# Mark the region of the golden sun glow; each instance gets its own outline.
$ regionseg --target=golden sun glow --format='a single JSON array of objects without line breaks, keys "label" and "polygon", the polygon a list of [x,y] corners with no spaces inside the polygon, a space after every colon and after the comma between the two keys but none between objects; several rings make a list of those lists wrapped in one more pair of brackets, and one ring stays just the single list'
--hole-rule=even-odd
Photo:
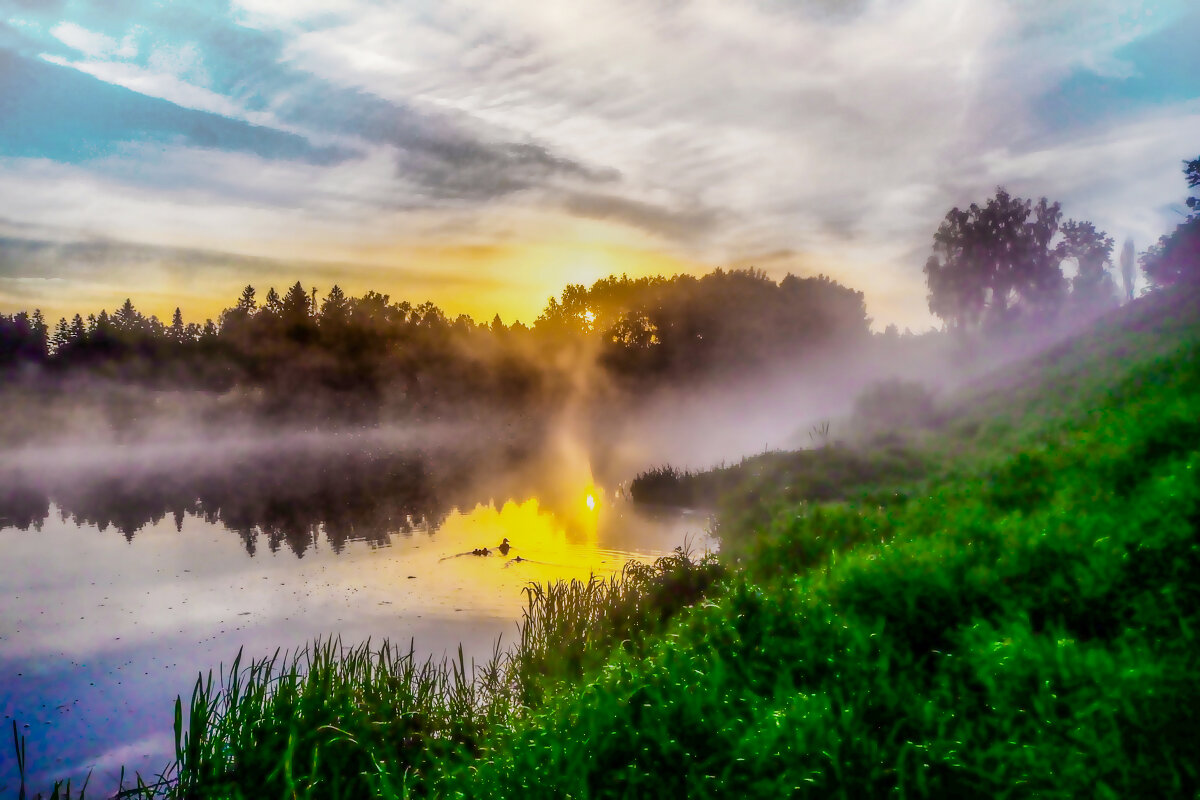
[{"label": "golden sun glow", "polygon": [[[499,506],[481,504],[470,510],[451,512],[438,531],[439,550],[454,561],[455,569],[472,573],[470,588],[461,589],[464,601],[469,594],[477,598],[520,597],[519,589],[528,581],[544,582],[566,578],[586,579],[588,575],[610,573],[619,569],[624,560],[598,548],[597,533],[599,511],[598,490],[590,486],[578,495],[578,505],[556,509],[534,498],[521,502],[509,501]],[[474,550],[488,547],[491,558],[477,558]],[[510,548],[502,551],[497,546],[505,539]]]},{"label": "golden sun glow", "polygon": [[[118,308],[129,293],[125,286],[135,281],[145,288],[132,298],[139,311],[169,320],[176,305],[181,306],[185,321],[202,323],[206,318],[218,319],[221,311],[233,304],[246,284],[255,286],[260,303],[271,286],[282,292],[299,278],[306,288],[316,286],[321,298],[336,283],[351,297],[373,290],[390,295],[393,301],[432,301],[453,318],[462,312],[484,322],[499,313],[507,325],[517,318],[531,325],[543,311],[548,297],[557,297],[568,283],[590,284],[609,275],[700,274],[712,268],[709,264],[660,251],[656,245],[613,225],[577,225],[565,231],[556,226],[556,239],[539,239],[539,231],[531,231],[531,241],[477,244],[409,240],[348,246],[305,240],[301,243],[272,240],[252,243],[233,249],[237,255],[255,258],[207,270],[204,288],[182,277],[192,274],[185,269],[151,274],[120,273],[123,281],[77,287],[70,296],[45,294],[29,300],[51,318]],[[0,286],[0,310],[20,303]]]}]

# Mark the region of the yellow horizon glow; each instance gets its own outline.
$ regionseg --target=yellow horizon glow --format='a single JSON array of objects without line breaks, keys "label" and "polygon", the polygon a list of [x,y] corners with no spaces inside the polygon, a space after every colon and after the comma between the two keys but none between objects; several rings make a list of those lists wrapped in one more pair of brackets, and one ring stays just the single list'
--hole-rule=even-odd
[{"label": "yellow horizon glow", "polygon": [[78,312],[84,318],[103,309],[111,313],[129,298],[138,310],[168,323],[176,307],[181,309],[185,322],[217,321],[222,310],[233,307],[245,285],[254,285],[260,305],[271,286],[282,294],[298,279],[307,289],[318,287],[318,304],[335,283],[350,297],[373,291],[389,295],[392,301],[433,302],[452,319],[463,313],[484,324],[498,314],[508,326],[517,320],[531,326],[545,308],[549,297],[557,298],[569,283],[589,285],[606,276],[626,274],[636,278],[650,275],[703,274],[714,267],[647,248],[610,243],[544,242],[490,245],[425,245],[371,253],[371,261],[321,264],[308,261],[293,271],[266,260],[258,270],[245,264],[189,270],[180,265],[165,263],[148,269],[147,274],[115,276],[128,281],[128,286],[90,281],[73,286],[65,281],[52,281],[20,297],[0,294],[0,312],[9,313],[40,308],[51,326],[62,316],[69,320]]}]

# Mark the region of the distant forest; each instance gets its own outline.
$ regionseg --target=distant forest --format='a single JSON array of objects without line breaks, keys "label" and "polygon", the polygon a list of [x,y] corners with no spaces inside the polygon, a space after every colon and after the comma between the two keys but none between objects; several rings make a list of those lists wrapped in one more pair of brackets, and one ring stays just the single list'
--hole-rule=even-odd
[{"label": "distant forest", "polygon": [[514,408],[559,397],[571,387],[577,365],[598,363],[615,384],[635,392],[664,382],[683,383],[731,369],[743,370],[782,356],[797,356],[834,344],[852,344],[870,336],[863,295],[826,278],[787,277],[777,283],[757,270],[715,271],[702,277],[609,277],[590,286],[572,285],[551,301],[533,326],[478,323],[464,315],[452,320],[432,303],[416,305],[374,292],[349,298],[335,285],[323,296],[297,282],[281,295],[272,287],[262,299],[252,285],[214,322],[186,323],[177,309],[170,324],[140,313],[130,300],[117,310],[60,320],[52,329],[38,312],[0,316],[0,372],[42,381],[86,375],[152,387],[228,391],[236,387],[254,390],[263,411],[283,412],[296,404],[371,418],[382,409],[403,414],[453,411],[477,403]]},{"label": "distant forest", "polygon": [[[169,324],[138,311],[131,299],[118,309],[48,323],[39,311],[0,315],[0,375],[6,384],[70,390],[96,378],[118,386],[237,394],[239,407],[271,417],[360,421],[453,415],[479,410],[524,412],[557,405],[578,388],[586,365],[590,389],[637,397],[663,386],[687,386],[716,377],[750,373],[767,365],[858,347],[872,338],[862,293],[824,276],[773,280],[760,270],[716,270],[701,277],[608,277],[590,286],[568,285],[532,325],[476,322],[465,315],[452,319],[432,303],[414,304],[372,291],[350,298],[336,285],[323,295],[297,281],[283,293],[248,286],[216,321],[186,322],[177,308]],[[1113,239],[1088,221],[1063,220],[1060,204],[1014,197],[1001,188],[987,202],[950,210],[936,232],[924,271],[930,308],[956,336],[994,337],[1007,329],[1035,327],[1098,313],[1134,297],[1134,247],[1128,241],[1120,255],[1120,287],[1114,275]],[[1151,286],[1193,281],[1200,234],[1200,201],[1192,196],[1187,220],[1140,256],[1142,271]],[[1188,187],[1200,185],[1199,159],[1183,163]],[[593,382],[595,365],[605,380]],[[1075,264],[1070,280],[1063,264]]]}]

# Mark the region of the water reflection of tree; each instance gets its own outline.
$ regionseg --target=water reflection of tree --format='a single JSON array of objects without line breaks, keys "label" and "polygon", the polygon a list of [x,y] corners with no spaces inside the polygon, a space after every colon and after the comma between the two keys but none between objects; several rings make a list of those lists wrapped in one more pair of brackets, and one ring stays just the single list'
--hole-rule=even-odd
[{"label": "water reflection of tree", "polygon": [[439,470],[430,469],[431,459],[415,453],[290,453],[246,458],[204,468],[139,469],[126,474],[88,475],[75,472],[36,480],[15,470],[0,478],[0,526],[39,530],[56,505],[64,519],[103,530],[116,529],[129,541],[146,526],[159,524],[171,514],[179,531],[188,516],[223,525],[240,536],[249,555],[255,555],[262,540],[272,553],[285,546],[299,557],[323,540],[336,552],[356,540],[377,547],[388,544],[393,536],[437,528],[448,512],[451,498],[469,475],[464,462],[444,453],[438,456]]}]

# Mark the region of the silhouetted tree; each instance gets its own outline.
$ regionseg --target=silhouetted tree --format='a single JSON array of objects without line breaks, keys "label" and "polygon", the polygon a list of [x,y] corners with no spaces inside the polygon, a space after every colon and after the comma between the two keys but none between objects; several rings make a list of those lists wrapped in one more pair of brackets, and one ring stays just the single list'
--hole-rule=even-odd
[{"label": "silhouetted tree", "polygon": [[1072,300],[1077,306],[1100,308],[1111,307],[1117,304],[1116,287],[1109,272],[1114,241],[1102,231],[1098,231],[1091,222],[1068,220],[1061,227],[1063,238],[1058,247],[1061,257],[1074,259],[1079,267],[1072,281]]},{"label": "silhouetted tree", "polygon": [[48,355],[49,339],[49,328],[40,309],[35,309],[30,321],[34,357],[39,361],[44,361]]},{"label": "silhouetted tree", "polygon": [[[1164,236],[1141,256],[1140,262],[1147,279],[1155,286],[1200,282],[1200,198],[1192,196],[1187,199],[1187,205],[1194,212],[1170,234]],[[1200,186],[1200,158],[1185,163],[1184,173],[1189,188]]]},{"label": "silhouetted tree", "polygon": [[240,392],[227,408],[305,419],[336,414],[345,419],[370,420],[381,414],[475,414],[480,406],[525,412],[552,404],[569,392],[579,365],[600,356],[600,365],[621,381],[603,385],[637,391],[678,379],[711,376],[722,370],[745,369],[833,342],[851,342],[870,335],[862,295],[825,278],[786,277],[778,283],[759,270],[716,271],[702,277],[604,278],[588,288],[573,284],[549,304],[533,331],[517,322],[507,328],[497,314],[488,327],[463,314],[451,321],[432,301],[416,305],[373,292],[352,299],[334,285],[315,310],[311,294],[297,281],[282,298],[271,288],[263,307],[256,308],[254,288],[247,286],[219,322],[186,323],[178,307],[167,325],[138,311],[129,298],[116,311],[60,320],[53,333],[53,352],[47,356],[48,338],[40,313],[0,316],[0,363],[6,367],[47,360],[57,371],[94,369],[105,379],[161,386],[197,386],[220,392],[239,384],[254,391]]},{"label": "silhouetted tree", "polygon": [[58,321],[51,339],[51,349],[56,353],[60,352],[70,343],[70,330],[66,318],[64,317]]},{"label": "silhouetted tree", "polygon": [[275,315],[279,315],[282,311],[282,300],[274,287],[270,287],[265,299],[264,310]]},{"label": "silhouetted tree", "polygon": [[778,356],[795,355],[823,344],[852,341],[867,336],[869,327],[862,296],[824,277],[804,278],[789,275],[777,283],[759,269],[725,271],[720,269],[700,278],[684,275],[668,279],[660,276],[632,279],[625,275],[601,279],[588,288],[578,285],[567,285],[559,299],[551,298],[534,329],[544,343],[593,337],[600,341],[602,362],[611,373],[642,383],[707,375],[714,371],[752,368]]},{"label": "silhouetted tree", "polygon": [[1183,283],[1196,282],[1200,277],[1200,215],[1194,215],[1178,226],[1171,234],[1165,235],[1142,255],[1140,261],[1142,269],[1150,283],[1159,287]]},{"label": "silhouetted tree", "polygon": [[297,343],[304,344],[311,340],[315,331],[314,321],[312,315],[313,310],[310,297],[298,280],[284,296],[281,302],[280,319],[287,337]]},{"label": "silhouetted tree", "polygon": [[1058,230],[1061,207],[1042,198],[1036,203],[1010,195],[1001,187],[983,207],[973,203],[966,211],[955,208],[948,212],[934,237],[933,251],[925,265],[930,310],[955,329],[969,329],[989,320],[1005,321],[1018,309],[1046,316],[1058,308],[1065,294],[1065,283],[1060,266],[1061,254],[1049,245]]},{"label": "silhouetted tree", "polygon": [[181,310],[178,306],[174,311],[170,328],[170,336],[173,342],[178,343],[182,343],[185,341],[186,331],[182,316]]},{"label": "silhouetted tree", "polygon": [[310,316],[312,308],[309,296],[298,280],[284,296],[281,302],[281,312],[286,321],[293,323],[306,319]]},{"label": "silhouetted tree", "polygon": [[254,313],[256,309],[255,288],[251,285],[247,285],[243,290],[239,298],[235,307],[246,314],[249,315]]},{"label": "silhouetted tree", "polygon": [[220,316],[220,328],[222,333],[233,339],[238,339],[248,335],[248,323],[255,313],[256,309],[255,290],[253,286],[247,285],[232,308],[224,310]]},{"label": "silhouetted tree", "polygon": [[114,328],[118,331],[125,333],[134,332],[140,327],[142,316],[133,306],[131,299],[127,298],[123,305],[114,314],[112,318]]},{"label": "silhouetted tree", "polygon": [[40,364],[45,362],[48,354],[49,338],[45,323],[40,311],[35,311],[32,316],[25,312],[19,312],[11,316],[0,315],[0,370],[26,364]]},{"label": "silhouetted tree", "polygon": [[348,323],[350,314],[349,303],[343,291],[336,283],[331,289],[321,305],[320,320],[322,326],[329,325],[343,327]]},{"label": "silhouetted tree", "polygon": [[[1195,188],[1200,187],[1200,158],[1185,163],[1184,174],[1189,188]],[[1186,205],[1195,212],[1200,210],[1200,197],[1193,196],[1189,196],[1186,201]]]},{"label": "silhouetted tree", "polygon": [[1120,265],[1125,301],[1129,302],[1133,300],[1134,296],[1135,264],[1135,247],[1132,239],[1127,238],[1124,242],[1120,258]]}]

